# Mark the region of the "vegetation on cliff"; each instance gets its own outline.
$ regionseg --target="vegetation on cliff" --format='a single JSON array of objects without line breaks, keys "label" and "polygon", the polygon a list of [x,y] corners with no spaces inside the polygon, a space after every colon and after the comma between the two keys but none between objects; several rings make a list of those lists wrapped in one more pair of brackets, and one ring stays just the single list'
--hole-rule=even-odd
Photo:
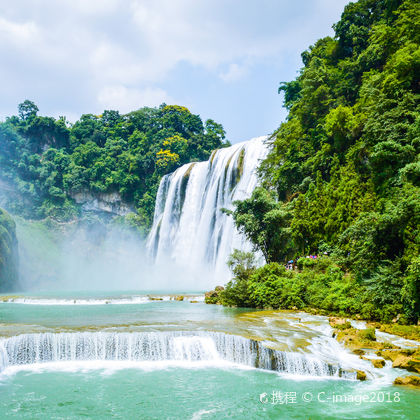
[{"label": "vegetation on cliff", "polygon": [[27,100],[18,106],[19,115],[10,117],[0,124],[0,176],[19,192],[19,199],[14,198],[7,204],[14,212],[30,218],[50,218],[61,221],[70,220],[77,215],[78,209],[71,196],[79,192],[101,193],[106,192],[118,192],[123,200],[136,209],[135,222],[146,231],[150,225],[154,208],[155,197],[161,177],[188,162],[208,159],[213,150],[227,145],[223,127],[210,119],[203,123],[199,115],[194,115],[186,107],[162,104],[159,108],[143,108],[121,116],[118,111],[107,110],[100,115],[85,114],[72,125],[63,116],[58,119],[38,115],[38,107],[32,102]]},{"label": "vegetation on cliff", "polygon": [[[289,112],[287,119],[272,136],[270,153],[259,169],[263,185],[255,191],[250,199],[237,203],[233,216],[238,227],[264,255],[268,265],[254,270],[246,278],[236,275],[224,293],[226,303],[262,307],[269,306],[278,308],[313,306],[374,319],[390,321],[399,314],[400,323],[418,322],[420,307],[420,100],[420,3],[413,0],[360,0],[346,6],[340,21],[334,26],[335,37],[322,38],[302,54],[303,66],[296,80],[281,84],[279,89],[284,95],[284,103]],[[325,255],[330,256],[310,267],[302,266],[302,272],[287,272],[281,267],[287,260],[309,255]]]},{"label": "vegetation on cliff", "polygon": [[11,290],[16,289],[18,278],[18,257],[16,233],[16,227],[14,222],[10,215],[0,208],[0,291]]}]

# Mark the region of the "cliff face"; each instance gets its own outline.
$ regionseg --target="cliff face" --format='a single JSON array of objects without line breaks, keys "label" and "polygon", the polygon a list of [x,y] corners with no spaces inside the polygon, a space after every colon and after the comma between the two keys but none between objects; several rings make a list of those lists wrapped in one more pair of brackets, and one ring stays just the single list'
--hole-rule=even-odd
[{"label": "cliff face", "polygon": [[0,291],[9,291],[16,289],[18,281],[18,253],[16,233],[16,227],[15,223],[8,213],[1,209],[0,210]]},{"label": "cliff face", "polygon": [[83,210],[86,211],[102,212],[107,213],[114,215],[124,216],[131,212],[136,211],[123,201],[118,193],[100,193],[94,194],[84,191],[86,192],[79,192],[70,194],[71,198],[75,200],[76,203],[81,205]]}]

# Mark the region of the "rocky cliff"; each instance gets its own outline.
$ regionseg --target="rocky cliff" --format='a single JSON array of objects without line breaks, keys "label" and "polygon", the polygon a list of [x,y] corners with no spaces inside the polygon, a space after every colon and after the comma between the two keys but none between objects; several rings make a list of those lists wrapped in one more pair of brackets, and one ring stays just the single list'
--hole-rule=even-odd
[{"label": "rocky cliff", "polygon": [[84,191],[70,194],[71,198],[75,200],[76,203],[81,205],[83,210],[86,211],[102,212],[114,215],[124,216],[131,212],[134,212],[134,209],[129,206],[128,204],[124,203],[119,194],[115,192],[113,193],[99,193],[93,194],[89,192]]}]

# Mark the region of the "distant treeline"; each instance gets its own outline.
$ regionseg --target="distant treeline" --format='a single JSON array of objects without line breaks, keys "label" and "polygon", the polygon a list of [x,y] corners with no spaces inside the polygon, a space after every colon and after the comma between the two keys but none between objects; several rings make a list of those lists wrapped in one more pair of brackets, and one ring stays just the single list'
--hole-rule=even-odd
[{"label": "distant treeline", "polygon": [[214,149],[227,145],[224,128],[212,120],[202,121],[199,115],[194,115],[186,107],[162,104],[159,108],[143,108],[121,116],[118,111],[106,110],[100,115],[85,114],[74,124],[69,124],[65,117],[55,118],[38,115],[38,107],[32,101],[26,100],[18,106],[18,115],[10,117],[0,124],[0,178],[9,183],[19,193],[9,205],[14,212],[30,218],[50,218],[60,221],[68,221],[78,216],[78,207],[70,196],[74,193],[88,191],[92,193],[118,192],[124,201],[132,205],[136,210],[129,220],[145,232],[149,228],[153,216],[155,197],[161,177],[187,162],[206,160]]}]

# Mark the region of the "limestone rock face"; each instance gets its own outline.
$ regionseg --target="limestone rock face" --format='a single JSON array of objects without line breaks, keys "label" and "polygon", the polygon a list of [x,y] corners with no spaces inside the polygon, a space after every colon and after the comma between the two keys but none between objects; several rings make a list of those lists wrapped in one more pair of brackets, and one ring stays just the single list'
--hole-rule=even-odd
[{"label": "limestone rock face", "polygon": [[86,191],[70,193],[71,198],[75,200],[77,204],[81,204],[84,211],[88,211],[103,212],[121,216],[125,216],[129,213],[134,211],[134,209],[122,200],[121,196],[117,192],[107,193],[93,193]]}]

